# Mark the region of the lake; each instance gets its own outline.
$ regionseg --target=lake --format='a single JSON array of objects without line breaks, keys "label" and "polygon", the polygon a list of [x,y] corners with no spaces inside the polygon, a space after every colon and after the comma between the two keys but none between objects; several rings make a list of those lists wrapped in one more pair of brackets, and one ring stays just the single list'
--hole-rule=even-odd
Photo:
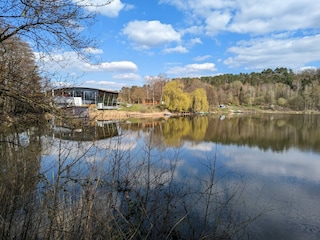
[{"label": "lake", "polygon": [[[133,119],[123,122],[100,122],[93,126],[75,130],[53,127],[41,134],[32,129],[13,136],[9,134],[1,139],[16,143],[15,147],[2,146],[2,157],[10,155],[9,160],[28,161],[29,166],[19,167],[15,166],[2,177],[7,185],[0,188],[3,194],[20,194],[18,203],[12,214],[14,219],[25,215],[20,209],[37,209],[38,213],[28,217],[38,224],[28,226],[42,231],[37,236],[51,237],[64,236],[67,240],[72,238],[66,232],[73,232],[76,225],[83,236],[101,238],[166,239],[197,239],[201,237],[208,239],[320,239],[320,115],[240,114],[224,116],[213,115],[152,120],[141,120]],[[7,229],[8,224],[2,226],[2,233],[23,228],[14,224],[11,230]],[[8,173],[17,175],[16,183],[11,183]],[[8,162],[2,161],[3,169],[10,169]],[[30,202],[30,198],[37,199],[36,203]],[[73,226],[65,226],[66,220]],[[18,147],[19,153],[12,154]],[[37,175],[37,182],[32,180]],[[19,160],[26,156],[27,160]],[[35,236],[28,232],[27,236]],[[1,202],[6,202],[3,196]]]}]

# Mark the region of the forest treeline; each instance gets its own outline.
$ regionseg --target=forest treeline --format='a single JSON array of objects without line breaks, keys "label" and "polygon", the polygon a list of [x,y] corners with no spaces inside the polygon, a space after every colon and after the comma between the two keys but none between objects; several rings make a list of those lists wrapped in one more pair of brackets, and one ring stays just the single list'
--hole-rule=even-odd
[{"label": "forest treeline", "polygon": [[[161,102],[166,98],[166,86],[172,82],[176,81],[183,93],[189,93],[193,92],[197,89],[204,89],[209,107],[211,108],[221,104],[228,104],[246,106],[257,106],[266,109],[291,110],[301,111],[308,110],[320,110],[320,69],[309,68],[296,73],[293,70],[282,67],[274,69],[266,69],[260,72],[233,74],[224,74],[216,76],[208,76],[197,78],[178,78],[169,80],[159,75],[158,79],[141,87],[135,86],[122,88],[120,94],[120,100],[132,103],[141,103],[146,99],[150,99],[151,93],[153,98]],[[189,95],[189,99],[181,101],[187,101],[191,102],[196,100]],[[185,104],[190,107],[191,105]]]},{"label": "forest treeline", "polygon": [[[146,103],[154,105],[159,105],[169,110],[178,112],[187,111],[199,112],[208,111],[221,104],[256,107],[267,109],[304,111],[309,110],[320,110],[320,69],[306,69],[297,73],[290,69],[283,68],[267,69],[260,72],[233,74],[224,74],[216,76],[208,76],[197,78],[181,78],[169,79],[164,75],[150,78],[144,86],[123,87],[119,93],[119,101],[126,103]],[[27,113],[41,113],[50,110],[48,99],[44,98],[44,92],[48,82],[42,78],[35,60],[34,54],[30,46],[16,36],[1,41],[0,52],[0,112],[2,116],[15,115]]]}]

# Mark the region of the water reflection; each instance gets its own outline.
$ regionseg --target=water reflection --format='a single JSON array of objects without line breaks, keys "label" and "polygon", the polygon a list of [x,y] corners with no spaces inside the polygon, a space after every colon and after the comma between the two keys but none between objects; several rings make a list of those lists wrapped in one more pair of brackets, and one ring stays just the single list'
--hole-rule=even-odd
[{"label": "water reflection", "polygon": [[[173,239],[178,236],[182,239],[205,237],[212,238],[219,238],[223,236],[230,236],[234,237],[244,234],[248,220],[245,215],[240,219],[238,214],[234,214],[229,201],[236,194],[236,190],[215,183],[215,173],[214,158],[207,159],[204,166],[207,172],[194,179],[190,171],[191,162],[184,158],[186,148],[169,147],[163,135],[165,122],[155,122],[151,124],[148,122],[126,123],[121,124],[121,135],[116,137],[88,142],[67,141],[63,139],[49,137],[45,137],[46,154],[43,158],[41,172],[49,182],[49,185],[40,184],[43,189],[62,189],[64,196],[70,196],[75,203],[82,202],[88,198],[88,193],[94,193],[95,206],[101,202],[113,209],[117,209],[110,218],[115,218],[116,224],[122,225],[121,230],[139,232],[137,239],[144,238],[150,239],[161,238]],[[93,215],[106,218],[104,210]],[[196,120],[201,123],[206,118]],[[194,133],[202,132],[195,129]],[[169,124],[175,124],[170,119]],[[237,215],[237,222],[233,217]],[[75,195],[67,195],[71,193]]]},{"label": "water reflection", "polygon": [[[169,147],[179,147],[182,141],[189,140],[193,142],[201,142],[206,141],[219,143],[229,145],[233,144],[239,146],[257,147],[266,151],[268,150],[280,152],[285,151],[291,148],[297,148],[304,151],[320,152],[320,119],[319,115],[277,115],[266,114],[262,115],[235,115],[227,116],[223,121],[218,117],[213,116],[209,117],[204,116],[192,118],[171,118],[166,121],[158,122],[154,128],[155,134],[159,134],[164,140],[164,144]],[[132,123],[130,127],[133,131],[135,128],[144,129],[142,124],[136,124]],[[121,127],[125,128],[128,127],[124,125]]]},{"label": "water reflection", "polygon": [[[164,149],[176,148],[183,149],[183,157],[177,169],[177,176],[188,176],[192,179],[206,175],[205,159],[218,159],[216,166],[219,170],[219,175],[224,177],[223,182],[240,189],[244,183],[239,181],[238,177],[244,179],[246,188],[241,196],[246,205],[245,211],[249,214],[257,212],[261,209],[273,209],[255,223],[251,230],[258,239],[320,239],[320,210],[318,204],[320,197],[320,157],[319,153],[320,143],[320,115],[267,115],[248,115],[227,116],[222,121],[219,117],[187,118],[170,119],[162,124],[160,133],[163,140],[162,144]],[[194,134],[196,130],[198,134]]]},{"label": "water reflection", "polygon": [[57,126],[55,125],[51,126],[51,130],[49,134],[53,136],[53,137],[57,137],[61,139],[75,141],[94,141],[102,139],[110,138],[119,135],[119,124],[118,122],[106,121],[107,122],[101,121],[99,121],[92,124],[83,126],[80,125],[78,128],[69,128],[61,126]]},{"label": "water reflection", "polygon": [[318,152],[320,151],[320,119],[318,115],[267,115],[260,115],[238,116],[229,118],[222,121],[215,119],[211,119],[205,140],[222,143],[227,145],[234,144],[239,146],[243,145],[253,147],[257,147],[263,150],[284,151],[292,147],[301,149],[302,150],[310,150]]},{"label": "water reflection", "polygon": [[242,172],[247,173],[253,172],[260,175],[266,175],[270,177],[274,176],[293,177],[300,180],[312,181],[319,181],[320,163],[319,154],[312,152],[303,152],[297,149],[292,148],[284,152],[273,152],[270,150],[262,152],[257,148],[240,147],[232,146],[228,146],[228,148],[224,148],[221,153],[226,159],[230,159],[226,163],[227,166],[238,169]]},{"label": "water reflection", "polygon": [[31,228],[36,224],[30,221],[28,217],[35,215],[34,211],[35,207],[36,192],[38,181],[38,173],[40,169],[40,163],[42,150],[40,137],[42,133],[41,129],[34,127],[23,128],[12,126],[10,127],[1,128],[0,133],[0,220],[0,238],[3,239],[14,238],[14,236],[21,236],[21,232],[26,228]]},{"label": "water reflection", "polygon": [[[146,119],[134,122],[101,123],[76,130],[51,128],[41,132],[31,129],[17,133],[9,133],[1,134],[1,205],[1,215],[5,219],[1,224],[0,235],[16,237],[23,231],[27,238],[61,238],[70,239],[78,237],[87,238],[97,236],[105,239],[130,237],[143,238],[196,239],[205,236],[209,239],[227,237],[231,239],[246,235],[260,239],[318,239],[320,235],[320,217],[318,203],[320,196],[320,160],[319,150],[320,146],[320,117],[315,115],[233,115],[222,119],[218,116],[210,116],[175,118],[159,121]],[[260,214],[264,214],[252,223],[250,219]],[[243,231],[235,233],[238,228]]]},{"label": "water reflection", "polygon": [[[225,157],[226,161],[226,165],[229,169],[243,174],[246,178],[246,190],[243,195],[244,199],[250,206],[254,205],[268,204],[273,210],[257,221],[255,228],[258,239],[318,239],[320,231],[320,219],[318,201],[320,199],[319,174],[320,167],[319,154],[307,152],[303,152],[293,148],[285,152],[280,153],[276,152],[266,151],[262,153],[256,148],[243,147],[239,148],[234,146],[222,146],[220,155]],[[247,210],[256,211],[249,207]]]}]

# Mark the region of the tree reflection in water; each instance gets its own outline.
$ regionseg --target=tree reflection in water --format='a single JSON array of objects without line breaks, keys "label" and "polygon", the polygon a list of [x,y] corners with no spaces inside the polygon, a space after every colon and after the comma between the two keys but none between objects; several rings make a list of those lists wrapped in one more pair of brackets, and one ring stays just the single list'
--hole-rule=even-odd
[{"label": "tree reflection in water", "polygon": [[7,239],[19,238],[23,239],[27,237],[29,229],[38,229],[40,224],[38,217],[38,213],[37,202],[38,198],[37,189],[41,157],[42,151],[40,133],[37,128],[30,128],[22,130],[8,128],[4,128],[0,135],[0,150],[1,148],[0,166],[0,239]]},{"label": "tree reflection in water", "polygon": [[[248,214],[242,210],[247,208],[246,203],[241,201],[241,195],[246,185],[242,178],[236,175],[230,176],[237,184],[228,185],[220,179],[226,176],[215,152],[192,160],[201,164],[203,171],[199,172],[184,155],[184,142],[193,145],[205,142],[245,145],[276,151],[282,151],[293,146],[304,149],[319,150],[318,130],[311,130],[308,124],[319,126],[319,118],[308,116],[294,118],[267,115],[258,117],[254,116],[227,118],[221,121],[218,117],[175,118],[166,120],[146,120],[135,123],[119,123],[118,132],[105,138],[89,138],[90,132],[96,133],[105,132],[110,126],[105,125],[73,132],[67,134],[63,131],[53,133],[38,131],[34,128],[16,133],[4,131],[1,135],[1,184],[0,233],[2,238],[49,239],[128,239],[234,239],[250,235],[248,228],[256,218],[262,216],[268,210],[268,206],[257,212]],[[70,138],[76,135],[76,139]]]}]

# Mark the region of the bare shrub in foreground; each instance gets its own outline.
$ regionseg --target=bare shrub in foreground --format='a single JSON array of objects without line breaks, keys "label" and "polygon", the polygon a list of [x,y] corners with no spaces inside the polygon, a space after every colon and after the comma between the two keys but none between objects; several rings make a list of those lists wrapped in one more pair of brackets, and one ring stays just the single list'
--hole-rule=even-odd
[{"label": "bare shrub in foreground", "polygon": [[[65,141],[58,138],[53,138],[41,147],[50,146],[55,154],[53,158],[42,159],[41,175],[35,180],[27,180],[31,187],[31,197],[13,202],[2,201],[1,212],[1,229],[2,236],[8,239],[239,239],[247,237],[246,227],[255,219],[251,216],[245,216],[234,209],[233,204],[237,204],[242,191],[221,184],[217,172],[216,157],[205,159],[206,175],[193,179],[182,176],[179,170],[181,162],[181,152],[177,151],[172,152],[160,151],[161,141],[155,138],[151,130],[148,139],[142,148],[134,148],[139,136],[124,135],[107,140],[92,142]],[[4,218],[4,209],[11,209],[9,216]]]}]

